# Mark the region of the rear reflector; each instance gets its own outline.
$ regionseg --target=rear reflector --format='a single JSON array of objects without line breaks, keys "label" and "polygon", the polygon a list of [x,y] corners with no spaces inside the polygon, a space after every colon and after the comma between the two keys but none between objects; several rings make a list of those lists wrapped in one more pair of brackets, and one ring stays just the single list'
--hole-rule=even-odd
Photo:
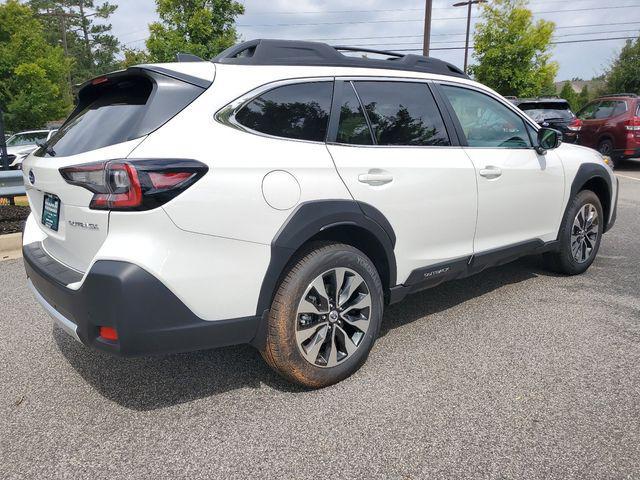
[{"label": "rear reflector", "polygon": [[208,171],[208,167],[202,163],[194,160],[155,159],[151,160],[116,160],[79,165],[60,169],[60,173],[67,183],[83,187],[94,193],[90,205],[90,209],[105,210],[148,210],[164,204],[188,188]]},{"label": "rear reflector", "polygon": [[118,335],[116,329],[112,327],[101,326],[100,328],[99,326],[99,334],[100,338],[110,341],[118,341]]},{"label": "rear reflector", "polygon": [[640,132],[640,117],[634,117],[632,118],[626,122],[627,124],[625,127],[627,131],[631,131]]}]

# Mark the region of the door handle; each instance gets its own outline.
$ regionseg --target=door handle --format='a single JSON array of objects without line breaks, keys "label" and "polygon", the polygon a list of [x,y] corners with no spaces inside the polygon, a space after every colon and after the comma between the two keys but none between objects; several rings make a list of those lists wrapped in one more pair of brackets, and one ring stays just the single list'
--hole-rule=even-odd
[{"label": "door handle", "polygon": [[479,175],[488,179],[494,179],[499,177],[502,175],[502,171],[500,168],[493,166],[488,166],[479,171]]},{"label": "door handle", "polygon": [[366,174],[360,174],[358,177],[358,181],[373,186],[380,186],[389,183],[393,181],[393,177],[391,174],[383,172],[375,172],[371,171]]}]

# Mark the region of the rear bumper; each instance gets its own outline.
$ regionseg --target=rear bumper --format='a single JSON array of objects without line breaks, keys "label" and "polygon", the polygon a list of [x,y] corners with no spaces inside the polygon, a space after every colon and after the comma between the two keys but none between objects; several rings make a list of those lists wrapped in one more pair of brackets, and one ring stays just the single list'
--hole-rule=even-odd
[{"label": "rear bumper", "polygon": [[[63,329],[86,346],[120,356],[133,356],[182,352],[248,343],[254,339],[260,320],[258,316],[212,321],[205,321],[197,316],[156,278],[140,267],[127,262],[103,260],[96,262],[86,276],[79,289],[67,288],[68,281],[78,274],[50,258],[38,242],[23,246],[24,261],[29,283],[37,299]],[[114,327],[118,333],[118,341],[114,342],[99,337],[98,332],[100,326]]]}]

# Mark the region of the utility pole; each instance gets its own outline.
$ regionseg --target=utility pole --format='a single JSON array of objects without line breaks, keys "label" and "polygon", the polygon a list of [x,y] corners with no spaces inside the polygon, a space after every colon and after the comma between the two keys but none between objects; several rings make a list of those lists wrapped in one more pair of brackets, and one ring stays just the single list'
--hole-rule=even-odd
[{"label": "utility pole", "polygon": [[466,37],[465,44],[464,68],[464,72],[467,73],[468,61],[469,41],[471,21],[472,5],[482,3],[486,3],[487,0],[470,0],[466,1],[460,2],[453,4],[453,7],[468,6],[467,17]]},{"label": "utility pole", "polygon": [[432,17],[432,0],[426,0],[425,10],[424,25],[423,48],[423,56],[429,56],[430,48],[431,23]]},{"label": "utility pole", "polygon": [[6,143],[4,125],[3,115],[3,111],[4,110],[0,109],[0,170],[9,170],[9,159],[8,159]]}]

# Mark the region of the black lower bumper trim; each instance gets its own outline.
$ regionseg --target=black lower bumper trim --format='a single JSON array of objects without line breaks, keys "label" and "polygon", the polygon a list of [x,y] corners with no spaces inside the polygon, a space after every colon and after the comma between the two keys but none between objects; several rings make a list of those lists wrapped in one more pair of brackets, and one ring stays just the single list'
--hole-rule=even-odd
[{"label": "black lower bumper trim", "polygon": [[[131,263],[116,261],[97,261],[92,268],[79,290],[73,290],[52,280],[41,265],[42,259],[33,255],[35,250],[26,246],[23,250],[26,271],[35,288],[49,304],[78,327],[77,334],[85,345],[120,356],[133,356],[182,352],[248,343],[253,340],[259,323],[259,317],[255,316],[227,320],[205,321],[196,315],[165,286],[155,277],[143,269]],[[97,333],[100,326],[116,327],[119,337],[117,342],[110,342],[100,338]]]}]

